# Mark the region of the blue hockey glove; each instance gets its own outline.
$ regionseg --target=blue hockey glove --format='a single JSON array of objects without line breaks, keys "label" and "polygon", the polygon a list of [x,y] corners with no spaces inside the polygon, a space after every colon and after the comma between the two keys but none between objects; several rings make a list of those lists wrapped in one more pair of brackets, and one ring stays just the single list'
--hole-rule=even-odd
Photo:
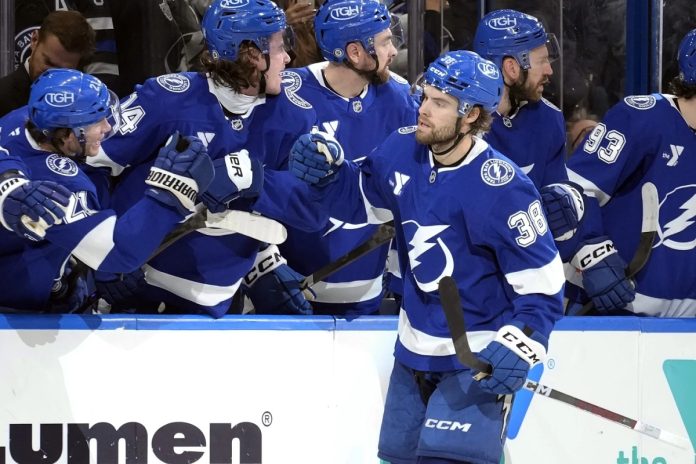
[{"label": "blue hockey glove", "polygon": [[211,212],[218,213],[226,210],[229,203],[237,198],[256,198],[260,193],[263,186],[263,165],[259,159],[251,158],[247,150],[242,150],[238,152],[229,153],[222,158],[215,159],[213,163],[215,172],[214,178],[208,189],[198,197]]},{"label": "blue hockey glove", "polygon": [[205,146],[196,136],[181,137],[177,131],[169,140],[165,146],[161,148],[145,182],[152,187],[146,190],[147,195],[175,209],[184,216],[196,211],[194,207],[198,192],[206,190],[212,181],[214,174],[213,165]]},{"label": "blue hockey glove", "polygon": [[89,270],[83,265],[78,266],[76,261],[72,258],[70,258],[64,269],[63,275],[59,278],[55,279],[51,290],[50,301],[50,311],[53,313],[72,313],[83,309],[92,292],[87,277]]},{"label": "blue hockey glove", "polygon": [[306,134],[299,137],[292,147],[289,160],[289,169],[296,177],[308,183],[321,187],[334,181],[336,172],[343,162],[344,158],[343,150],[339,142],[333,137],[328,134],[318,131],[314,131],[310,134]]},{"label": "blue hockey glove", "polygon": [[64,207],[68,206],[71,195],[70,191],[62,185],[49,181],[30,181],[17,173],[17,177],[8,177],[0,182],[0,223],[9,230],[13,231],[21,237],[34,241],[41,241],[45,236],[46,230],[53,225],[61,222],[65,214]]},{"label": "blue hockey glove", "polygon": [[583,189],[577,184],[570,182],[551,184],[540,189],[544,210],[550,229],[555,240],[560,241],[571,239],[584,215],[584,208]]},{"label": "blue hockey glove", "polygon": [[482,390],[494,394],[511,394],[519,390],[523,385],[530,368],[544,360],[546,355],[547,338],[537,332],[533,332],[523,324],[513,320],[509,325],[504,326],[498,331],[494,340],[478,354],[479,358],[491,365],[492,371],[490,375],[480,381],[479,385]]},{"label": "blue hockey glove", "polygon": [[617,252],[612,241],[607,236],[604,236],[589,240],[580,245],[579,249],[571,260],[571,264],[582,272],[583,289],[592,300],[597,310],[604,311],[622,309],[629,303],[635,299],[635,288],[625,274],[626,264]]},{"label": "blue hockey glove", "polygon": [[[312,309],[301,288],[304,277],[290,268],[275,245],[271,245],[259,252],[252,269],[244,278],[243,289],[252,302],[258,314],[289,314],[312,315]],[[312,297],[316,295],[310,289]]]},{"label": "blue hockey glove", "polygon": [[95,277],[95,283],[99,297],[103,299],[112,306],[127,304],[131,301],[140,287],[146,284],[145,276],[142,270],[140,268],[130,273],[121,274],[97,273]]}]

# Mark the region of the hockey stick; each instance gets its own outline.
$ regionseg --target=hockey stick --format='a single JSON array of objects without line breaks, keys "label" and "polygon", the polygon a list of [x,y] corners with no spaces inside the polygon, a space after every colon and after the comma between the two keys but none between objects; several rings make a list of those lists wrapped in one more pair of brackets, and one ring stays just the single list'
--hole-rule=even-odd
[{"label": "hockey stick", "polygon": [[[641,187],[642,207],[642,215],[641,234],[639,244],[636,252],[625,270],[626,279],[631,279],[644,267],[648,260],[650,255],[659,224],[658,219],[658,205],[659,201],[656,187],[652,182],[647,182]],[[594,305],[591,299],[577,312],[571,315],[576,316],[581,316],[585,315],[594,309]]]},{"label": "hockey stick", "polygon": [[345,266],[389,241],[394,237],[395,233],[393,222],[389,222],[380,225],[375,233],[367,240],[352,250],[306,277],[301,284],[301,289],[306,289],[323,280]]},{"label": "hockey stick", "polygon": [[[474,378],[479,381],[492,373],[492,367],[478,358],[471,350],[466,335],[466,328],[458,289],[453,278],[444,276],[439,283],[439,291],[443,309],[450,329],[456,356],[462,364],[474,370],[480,371]],[[548,397],[599,416],[654,438],[687,450],[691,449],[689,440],[638,420],[630,418],[533,381],[527,380],[523,386],[523,388],[537,394]]]}]

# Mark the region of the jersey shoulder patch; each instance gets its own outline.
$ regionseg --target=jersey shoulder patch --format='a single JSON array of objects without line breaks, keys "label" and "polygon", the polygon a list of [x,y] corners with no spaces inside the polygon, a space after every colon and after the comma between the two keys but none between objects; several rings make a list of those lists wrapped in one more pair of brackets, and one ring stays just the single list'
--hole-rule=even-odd
[{"label": "jersey shoulder patch", "polygon": [[408,81],[401,76],[391,71],[389,71],[390,73],[390,77],[396,82],[405,85],[409,85]]},{"label": "jersey shoulder patch", "polygon": [[163,88],[171,92],[176,93],[182,93],[189,89],[191,84],[189,78],[181,74],[165,74],[167,75],[158,76],[155,81]]},{"label": "jersey shoulder patch", "polygon": [[654,95],[632,95],[624,98],[624,102],[629,106],[636,109],[641,110],[647,110],[653,108],[657,101]]},{"label": "jersey shoulder patch", "polygon": [[284,94],[290,102],[299,107],[305,109],[311,109],[312,105],[307,101],[299,96],[297,93],[302,86],[303,82],[302,77],[296,71],[286,70],[281,73],[282,86]]},{"label": "jersey shoulder patch", "polygon": [[46,164],[49,169],[53,172],[60,175],[69,177],[73,177],[77,175],[79,170],[77,165],[74,161],[67,157],[56,154],[50,154],[46,159]]},{"label": "jersey shoulder patch", "polygon": [[504,160],[496,158],[491,158],[484,162],[481,167],[481,178],[488,185],[496,187],[504,185],[510,182],[515,177],[515,170],[511,164]]},{"label": "jersey shoulder patch", "polygon": [[417,130],[417,126],[413,125],[415,126],[409,126],[401,127],[397,130],[399,134],[405,135],[408,134],[415,132]]}]

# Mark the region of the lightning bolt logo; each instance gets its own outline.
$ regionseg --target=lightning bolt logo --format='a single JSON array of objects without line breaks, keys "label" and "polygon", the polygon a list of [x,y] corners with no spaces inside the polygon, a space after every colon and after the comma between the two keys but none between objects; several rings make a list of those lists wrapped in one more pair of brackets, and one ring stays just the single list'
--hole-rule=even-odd
[{"label": "lightning bolt logo", "polygon": [[369,223],[356,224],[346,223],[331,217],[329,217],[330,226],[328,230],[322,236],[326,236],[335,231],[341,228],[347,230],[354,230],[366,227]]},{"label": "lightning bolt logo", "polygon": [[440,247],[445,259],[445,265],[443,270],[436,279],[426,282],[420,282],[414,273],[414,278],[420,289],[426,292],[436,291],[441,278],[448,275],[452,275],[454,264],[452,254],[440,237],[432,240],[450,226],[444,225],[422,226],[413,220],[403,221],[403,225],[410,224],[414,224],[417,228],[408,244],[412,247],[408,253],[410,264],[413,271],[421,265],[421,261],[418,258],[426,252],[437,245]]},{"label": "lightning bolt logo", "polygon": [[[678,208],[683,211],[679,216],[666,224],[660,232],[660,242],[654,246],[656,247],[665,242],[668,237],[675,235],[683,231],[693,224],[694,224],[694,217],[696,217],[696,195],[693,195]],[[684,250],[693,248],[692,243],[690,243],[688,248],[681,247],[675,242],[670,240],[670,248],[680,249],[684,249]]]}]

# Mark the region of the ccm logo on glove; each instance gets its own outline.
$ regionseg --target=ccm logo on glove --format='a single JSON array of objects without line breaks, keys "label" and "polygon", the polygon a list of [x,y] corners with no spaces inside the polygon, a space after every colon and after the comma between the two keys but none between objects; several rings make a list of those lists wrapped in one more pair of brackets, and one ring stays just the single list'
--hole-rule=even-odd
[{"label": "ccm logo on glove", "polygon": [[498,331],[495,340],[508,348],[532,366],[536,365],[544,360],[546,350],[542,344],[526,336],[518,327],[511,325],[506,325]]},{"label": "ccm logo on glove", "polygon": [[193,202],[195,202],[197,194],[197,191],[188,184],[185,178],[181,177],[156,167],[152,167],[145,182],[151,185],[166,187],[169,190],[173,190],[178,192]]},{"label": "ccm logo on glove", "polygon": [[570,262],[578,269],[583,270],[593,266],[608,256],[617,252],[616,251],[615,246],[611,240],[607,240],[600,243],[584,246],[580,250]]},{"label": "ccm logo on glove", "polygon": [[258,253],[253,268],[246,275],[244,278],[244,283],[250,288],[256,280],[265,275],[279,266],[287,263],[285,259],[281,254],[277,246],[271,245]]}]

